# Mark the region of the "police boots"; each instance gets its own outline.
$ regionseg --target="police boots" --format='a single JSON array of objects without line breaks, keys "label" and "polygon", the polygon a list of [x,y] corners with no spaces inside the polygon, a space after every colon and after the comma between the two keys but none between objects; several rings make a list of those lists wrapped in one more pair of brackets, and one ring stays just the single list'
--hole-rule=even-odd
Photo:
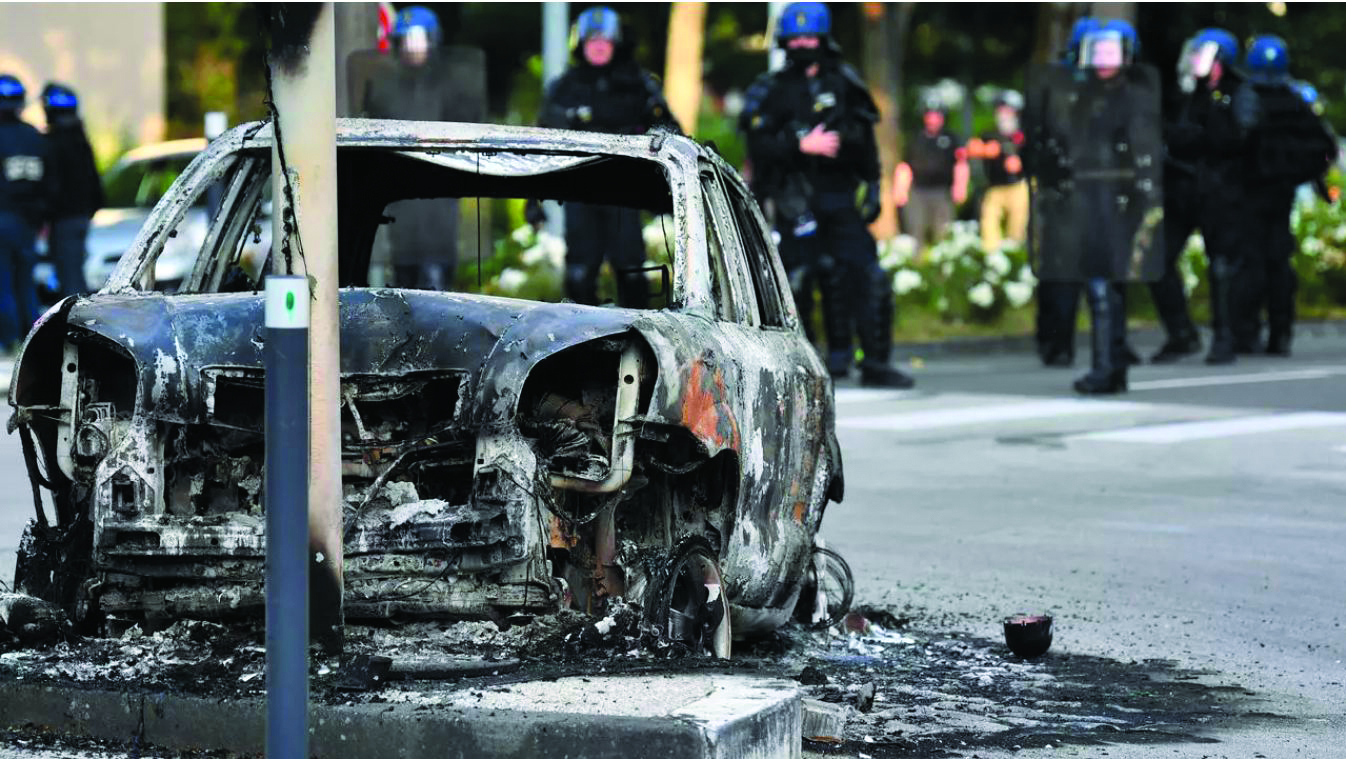
[{"label": "police boots", "polygon": [[1236,362],[1236,346],[1232,322],[1233,290],[1235,279],[1234,267],[1228,262],[1220,258],[1212,259],[1210,270],[1210,296],[1213,336],[1210,350],[1205,359],[1205,363],[1212,365],[1230,364]]},{"label": "police boots", "polygon": [[1125,313],[1122,307],[1122,297],[1107,280],[1095,279],[1086,284],[1086,295],[1091,312],[1092,370],[1075,381],[1074,388],[1076,392],[1087,395],[1120,393],[1127,391],[1127,375],[1129,363],[1126,358],[1125,327]]},{"label": "police boots", "polygon": [[823,324],[827,349],[826,358],[829,374],[835,379],[848,378],[854,359],[852,307],[850,301],[845,295],[844,285],[841,280],[842,270],[836,266],[830,257],[824,257],[819,270]]},{"label": "police boots", "polygon": [[866,387],[876,387],[906,389],[914,386],[914,379],[889,363],[892,347],[892,326],[894,311],[892,288],[887,275],[876,263],[859,273],[865,291],[859,294],[863,300],[855,310],[855,319],[864,356],[861,366],[861,386]]}]

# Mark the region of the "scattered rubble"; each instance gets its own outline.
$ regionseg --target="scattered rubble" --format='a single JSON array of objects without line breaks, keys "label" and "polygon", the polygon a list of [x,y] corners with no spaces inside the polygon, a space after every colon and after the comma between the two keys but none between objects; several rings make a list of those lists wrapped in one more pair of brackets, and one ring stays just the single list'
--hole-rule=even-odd
[{"label": "scattered rubble", "polygon": [[[875,757],[964,757],[979,748],[1009,749],[1067,744],[1208,742],[1214,728],[1253,729],[1274,716],[1242,687],[1205,684],[1214,673],[1181,670],[1166,660],[1118,661],[1057,650],[1034,660],[1020,659],[999,641],[924,627],[920,618],[869,608],[825,630],[794,624],[759,642],[738,646],[731,662],[653,644],[638,607],[619,603],[611,617],[599,620],[577,612],[540,616],[528,623],[422,622],[393,626],[347,626],[345,660],[313,654],[311,673],[313,701],[327,704],[408,703],[435,709],[467,693],[487,694],[521,682],[690,670],[794,678],[812,703],[805,713],[807,745],[815,753]],[[259,695],[265,691],[263,633],[261,627],[229,627],[202,622],[182,622],[153,634],[134,626],[119,639],[79,640],[0,654],[0,680],[20,679],[153,692],[172,691],[228,698]]]}]

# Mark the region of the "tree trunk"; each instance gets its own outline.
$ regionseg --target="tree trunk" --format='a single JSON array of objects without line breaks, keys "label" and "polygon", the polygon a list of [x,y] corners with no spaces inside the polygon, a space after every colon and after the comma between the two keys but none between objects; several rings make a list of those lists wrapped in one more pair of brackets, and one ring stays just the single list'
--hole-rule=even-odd
[{"label": "tree trunk", "polygon": [[703,2],[673,2],[669,20],[669,33],[664,82],[665,94],[673,115],[687,134],[693,134],[696,129],[702,92],[702,62],[707,4]]},{"label": "tree trunk", "polygon": [[1072,26],[1076,19],[1088,12],[1086,4],[1062,2],[1045,2],[1038,6],[1036,42],[1032,62],[1041,64],[1057,60],[1065,49]]},{"label": "tree trunk", "polygon": [[891,197],[893,174],[901,154],[900,109],[902,81],[901,71],[905,40],[914,6],[912,2],[892,3],[864,3],[863,64],[865,78],[879,110],[880,119],[876,127],[876,138],[880,154],[882,203],[880,216],[870,228],[877,239],[883,240],[895,237],[899,230],[897,211]]},{"label": "tree trunk", "polygon": [[1098,19],[1117,19],[1126,21],[1135,26],[1138,10],[1136,2],[1095,2],[1090,4],[1089,14]]}]

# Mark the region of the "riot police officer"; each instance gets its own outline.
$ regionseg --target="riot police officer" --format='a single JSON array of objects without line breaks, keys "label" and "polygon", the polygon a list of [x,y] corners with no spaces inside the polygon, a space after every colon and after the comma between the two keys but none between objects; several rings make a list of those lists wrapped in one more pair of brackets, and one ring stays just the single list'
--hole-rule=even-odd
[{"label": "riot police officer", "polygon": [[1238,282],[1244,267],[1245,252],[1242,237],[1246,232],[1245,220],[1248,180],[1248,134],[1235,117],[1236,100],[1243,96],[1243,75],[1219,50],[1221,40],[1227,40],[1228,32],[1209,28],[1197,36],[1205,42],[1206,58],[1195,70],[1196,86],[1184,112],[1188,126],[1170,132],[1170,144],[1183,151],[1191,143],[1198,152],[1196,184],[1197,214],[1208,260],[1208,280],[1210,295],[1212,342],[1205,359],[1208,364],[1228,364],[1236,361],[1236,340],[1233,328],[1233,312]]},{"label": "riot police officer", "polygon": [[46,217],[52,192],[47,142],[35,128],[21,120],[20,113],[25,103],[26,91],[21,82],[11,75],[0,74],[0,353],[13,349],[25,335],[37,317],[39,305],[32,276],[35,237]]},{"label": "riot police officer", "polygon": [[1201,341],[1190,315],[1184,285],[1177,267],[1189,237],[1199,226],[1200,211],[1197,169],[1203,146],[1201,126],[1193,121],[1193,102],[1200,80],[1208,79],[1214,66],[1229,68],[1237,62],[1238,42],[1230,32],[1217,28],[1199,30],[1186,44],[1178,64],[1179,83],[1183,96],[1175,117],[1165,125],[1164,206],[1164,230],[1165,264],[1163,277],[1150,285],[1150,292],[1166,336],[1164,344],[1151,358],[1151,363],[1170,363],[1200,351]]},{"label": "riot police officer", "polygon": [[[350,104],[354,115],[372,118],[424,121],[480,122],[485,118],[485,77],[484,52],[474,48],[444,48],[439,18],[429,8],[414,5],[398,9],[391,35],[396,54],[391,56],[372,50],[354,51],[348,59]],[[400,287],[443,291],[453,287],[458,257],[459,201],[452,198],[415,198],[390,203],[386,215],[392,219],[385,240],[380,235],[374,256],[379,270],[386,254],[391,258],[394,283]],[[385,243],[391,250],[384,254]]]},{"label": "riot police officer", "polygon": [[51,172],[57,192],[50,205],[49,254],[55,267],[60,286],[60,296],[66,296],[86,292],[83,269],[86,253],[85,244],[92,216],[104,205],[104,193],[92,150],[79,114],[77,96],[69,87],[50,82],[42,91],[42,101],[48,126],[46,135],[50,149]]},{"label": "riot police officer", "polygon": [[[569,68],[547,89],[540,119],[541,126],[623,134],[641,134],[656,128],[679,132],[656,77],[638,65],[623,40],[620,19],[612,9],[600,6],[587,9],[578,17],[573,32],[575,57]],[[605,257],[617,274],[618,300],[623,307],[640,308],[648,307],[648,286],[643,274],[630,271],[643,265],[645,257],[639,212],[633,209],[570,202],[565,204],[566,265],[564,283],[566,297],[578,303],[598,304],[597,278]]]},{"label": "riot police officer", "polygon": [[1244,268],[1236,289],[1233,313],[1236,350],[1255,353],[1262,347],[1261,310],[1265,304],[1268,332],[1265,349],[1268,354],[1285,356],[1290,354],[1295,312],[1294,297],[1297,283],[1291,260],[1297,244],[1288,224],[1298,185],[1321,178],[1338,152],[1331,132],[1292,84],[1288,72],[1289,55],[1284,40],[1273,35],[1259,35],[1250,42],[1244,62],[1247,79],[1236,101],[1235,116],[1248,135],[1250,162],[1246,199]]},{"label": "riot police officer", "polygon": [[1074,72],[1051,66],[1035,69],[1031,80],[1037,101],[1029,170],[1033,179],[1030,253],[1042,281],[1083,282],[1091,316],[1092,347],[1091,370],[1073,384],[1080,394],[1118,393],[1127,390],[1126,317],[1122,292],[1124,282],[1159,278],[1163,264],[1159,237],[1162,220],[1162,148],[1159,112],[1159,79],[1153,68],[1133,63],[1137,42],[1132,26],[1114,19],[1085,34],[1080,47],[1080,68]]},{"label": "riot police officer", "polygon": [[879,214],[879,163],[874,131],[878,110],[857,72],[842,61],[832,38],[830,11],[822,2],[795,2],[785,7],[779,19],[776,43],[786,51],[787,66],[764,75],[753,85],[742,117],[754,174],[754,191],[772,201],[783,261],[789,271],[796,304],[807,324],[814,280],[822,287],[828,366],[834,377],[847,375],[853,358],[853,324],[865,357],[860,365],[861,385],[876,387],[911,387],[913,380],[890,364],[893,308],[891,283],[877,261],[876,244],[867,227]]},{"label": "riot police officer", "polygon": [[[1047,367],[1069,367],[1074,363],[1075,334],[1080,288],[1078,282],[1056,281],[1039,281],[1036,291],[1035,339],[1040,360]],[[1079,47],[1085,35],[1099,28],[1099,21],[1090,17],[1081,17],[1073,25],[1066,48],[1057,64],[1064,69],[1073,70],[1078,65]],[[1045,94],[1029,89],[1026,116],[1032,124],[1040,121],[1041,105]],[[1041,134],[1029,134],[1028,141],[1029,161],[1033,160],[1032,152],[1042,144]]]}]

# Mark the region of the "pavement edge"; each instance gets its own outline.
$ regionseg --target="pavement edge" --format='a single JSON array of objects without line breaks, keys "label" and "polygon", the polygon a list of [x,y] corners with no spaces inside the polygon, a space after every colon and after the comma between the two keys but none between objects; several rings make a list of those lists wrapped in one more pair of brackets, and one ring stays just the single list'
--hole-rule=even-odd
[{"label": "pavement edge", "polygon": [[[483,757],[557,759],[580,756],[592,759],[638,755],[655,759],[747,759],[801,756],[799,690],[787,681],[717,679],[712,694],[660,718],[403,704],[312,705],[309,718],[311,756],[410,757]],[[139,693],[78,688],[60,685],[13,682],[0,689],[0,728],[30,727],[69,736],[121,742],[129,746],[156,746],[173,750],[218,750],[261,756],[265,741],[265,701],[261,699],[218,699],[170,693]]]}]

